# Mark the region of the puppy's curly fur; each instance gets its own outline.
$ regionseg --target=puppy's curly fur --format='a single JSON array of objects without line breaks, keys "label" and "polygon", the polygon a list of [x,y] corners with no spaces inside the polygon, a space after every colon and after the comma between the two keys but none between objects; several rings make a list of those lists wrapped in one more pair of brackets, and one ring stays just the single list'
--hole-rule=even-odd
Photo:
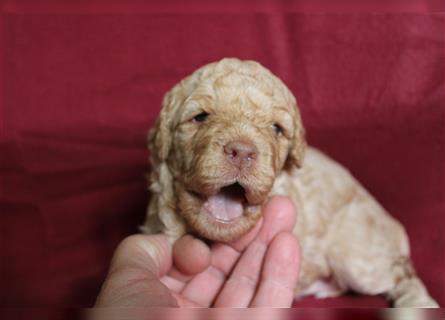
[{"label": "puppy's curly fur", "polygon": [[261,215],[261,205],[272,195],[286,195],[294,201],[299,215],[295,231],[302,248],[302,263],[296,297],[314,293],[318,297],[336,296],[350,289],[363,294],[387,294],[397,306],[437,306],[414,271],[409,256],[409,246],[406,232],[345,169],[314,148],[306,147],[303,127],[295,98],[286,86],[268,70],[254,61],[242,61],[232,58],[205,65],[173,87],[165,96],[161,113],[149,135],[152,167],[151,186],[152,198],[143,230],[149,233],[164,232],[173,242],[185,233],[193,233],[210,240],[229,241],[243,234],[255,225]]}]

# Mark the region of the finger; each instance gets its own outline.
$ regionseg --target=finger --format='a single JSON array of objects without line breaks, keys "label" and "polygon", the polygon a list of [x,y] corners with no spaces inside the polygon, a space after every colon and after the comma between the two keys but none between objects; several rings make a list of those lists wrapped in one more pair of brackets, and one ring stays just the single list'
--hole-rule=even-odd
[{"label": "finger", "polygon": [[262,216],[260,219],[252,229],[247,233],[239,238],[227,243],[227,245],[228,245],[237,251],[240,252],[244,251],[247,247],[256,237],[261,229],[263,225],[264,218]]},{"label": "finger", "polygon": [[254,228],[231,245],[222,243],[214,243],[211,248],[211,265],[201,273],[197,275],[185,285],[182,291],[182,295],[189,300],[194,301],[203,306],[210,306],[215,298],[239,257],[241,253],[232,247],[241,247],[250,243],[257,235],[262,225],[263,218],[261,218]]},{"label": "finger", "polygon": [[210,266],[203,272],[197,275],[185,286],[181,294],[185,298],[195,302],[204,307],[210,306],[215,298],[235,263],[240,255],[240,253],[228,245],[219,243],[212,246],[212,261]]},{"label": "finger", "polygon": [[[182,295],[188,299],[196,302],[203,306],[210,306],[215,299],[240,256],[242,251],[257,237],[259,233],[263,233],[262,240],[272,236],[281,229],[285,230],[293,227],[295,220],[295,211],[291,201],[284,197],[273,197],[264,208],[264,217],[260,219],[254,228],[245,235],[233,242],[227,244],[215,243],[211,249],[212,253],[211,266],[203,272],[194,277],[183,289]],[[266,227],[263,221],[267,219],[270,225]],[[258,261],[259,265],[261,265],[261,261]],[[279,229],[275,231],[270,229]],[[279,227],[275,228],[277,224]]]},{"label": "finger", "polygon": [[267,202],[263,208],[263,217],[251,232],[240,238],[228,244],[236,250],[240,252],[244,251],[247,247],[256,237],[261,229],[260,238],[265,242],[269,241],[280,231],[291,231],[295,225],[296,219],[296,211],[293,203],[289,198],[282,196],[274,196]]},{"label": "finger", "polygon": [[173,253],[174,267],[171,268],[167,275],[161,278],[161,281],[171,290],[178,293],[182,291],[187,282],[197,274],[206,269],[210,264],[211,255],[210,250],[204,242],[190,235],[186,235],[176,241],[173,247]]},{"label": "finger", "polygon": [[255,292],[259,278],[261,269],[261,265],[267,248],[267,244],[261,241],[256,240],[249,245],[249,246],[243,254],[232,273],[224,285],[214,304],[215,307],[247,307],[249,304]]},{"label": "finger", "polygon": [[[185,298],[180,294],[176,293],[173,293],[174,298],[175,298],[178,303],[178,306],[182,308],[199,308],[202,307],[202,306],[193,301],[191,301]],[[183,316],[184,309],[181,312],[181,318],[182,320]],[[194,318],[192,315],[191,319],[196,319],[196,313]]]},{"label": "finger", "polygon": [[194,275],[199,273],[206,269],[210,265],[211,255],[209,247],[202,241],[196,238],[191,235],[186,235],[176,241],[173,247],[173,256],[174,264],[178,271],[186,275]]},{"label": "finger", "polygon": [[293,205],[287,198],[281,197],[275,197],[264,207],[264,223],[256,238],[248,247],[242,255],[229,278],[224,285],[224,287],[215,302],[215,306],[228,307],[244,307],[248,306],[255,293],[260,276],[263,261],[268,245],[277,234],[284,231],[292,230],[295,223],[295,210]]},{"label": "finger", "polygon": [[178,293],[181,292],[186,284],[186,283],[175,278],[171,276],[167,275],[161,278],[160,279],[160,280],[170,291]]},{"label": "finger", "polygon": [[296,211],[295,207],[293,203],[289,198],[282,196],[275,196],[265,205],[264,209],[264,225],[257,237],[264,242],[269,243],[277,234],[281,232],[286,231],[292,232],[296,222]]},{"label": "finger", "polygon": [[287,232],[282,232],[275,237],[271,243],[267,251],[261,276],[261,280],[256,294],[251,304],[252,307],[290,307],[293,301],[298,277],[300,259],[298,242],[292,234]]}]

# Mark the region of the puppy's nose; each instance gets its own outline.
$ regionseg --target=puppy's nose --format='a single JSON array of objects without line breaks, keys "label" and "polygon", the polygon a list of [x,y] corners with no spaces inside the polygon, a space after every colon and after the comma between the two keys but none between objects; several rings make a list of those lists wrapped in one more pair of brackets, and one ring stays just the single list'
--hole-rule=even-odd
[{"label": "puppy's nose", "polygon": [[241,168],[250,166],[256,160],[258,152],[256,147],[253,144],[240,141],[232,141],[224,146],[224,151],[228,159],[232,164],[237,166]]}]

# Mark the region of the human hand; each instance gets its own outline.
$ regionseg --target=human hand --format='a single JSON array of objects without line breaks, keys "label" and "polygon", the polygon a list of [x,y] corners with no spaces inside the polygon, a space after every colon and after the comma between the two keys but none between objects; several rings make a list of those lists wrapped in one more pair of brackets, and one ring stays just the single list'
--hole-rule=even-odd
[{"label": "human hand", "polygon": [[165,235],[136,235],[128,237],[120,244],[113,257],[109,272],[96,302],[96,307],[168,307],[172,306],[191,307],[258,307],[262,306],[277,307],[291,307],[298,275],[300,258],[298,243],[292,233],[295,222],[295,209],[290,201],[283,197],[274,197],[263,208],[263,216],[254,228],[244,236],[231,243],[213,243],[209,247],[202,241],[189,235],[182,237],[171,247]]}]

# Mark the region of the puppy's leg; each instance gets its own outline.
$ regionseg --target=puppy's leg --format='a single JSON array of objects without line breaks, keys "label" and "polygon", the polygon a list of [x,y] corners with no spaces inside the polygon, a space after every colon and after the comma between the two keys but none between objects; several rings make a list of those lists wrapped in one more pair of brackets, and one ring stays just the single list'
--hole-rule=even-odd
[{"label": "puppy's leg", "polygon": [[331,225],[327,240],[328,245],[327,256],[328,262],[337,281],[344,286],[360,293],[367,294],[386,294],[394,303],[394,307],[438,307],[437,303],[430,297],[421,281],[416,275],[409,259],[409,245],[407,236],[402,226],[387,214],[381,206],[364,190],[359,190],[354,198],[335,215],[335,219]]},{"label": "puppy's leg", "polygon": [[393,262],[391,271],[394,278],[394,285],[392,289],[387,292],[389,298],[394,301],[394,307],[440,307],[429,295],[423,283],[416,275],[410,260],[406,258],[401,259]]}]

